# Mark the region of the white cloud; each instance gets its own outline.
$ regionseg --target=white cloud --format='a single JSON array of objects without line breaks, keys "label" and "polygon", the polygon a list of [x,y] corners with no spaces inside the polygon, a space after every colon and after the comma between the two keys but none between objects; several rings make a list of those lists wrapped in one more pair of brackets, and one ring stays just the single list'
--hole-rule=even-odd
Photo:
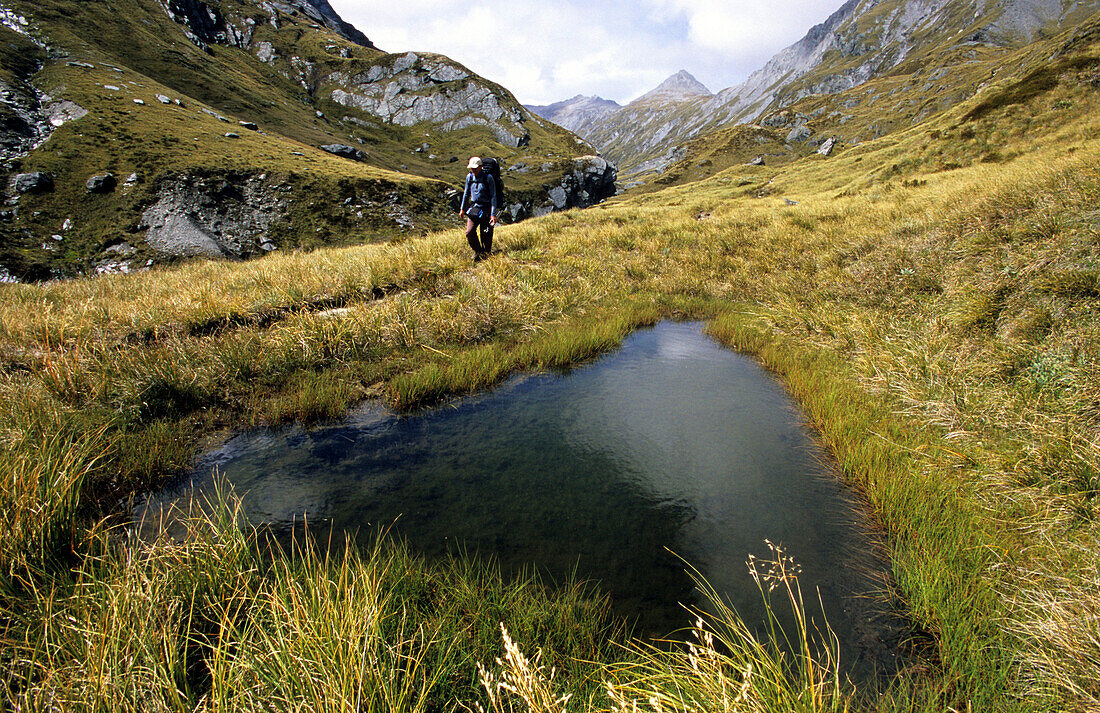
[{"label": "white cloud", "polygon": [[743,0],[733,3],[722,0],[647,0],[655,9],[683,15],[690,26],[690,41],[699,47],[728,55],[743,53],[749,48],[764,46],[772,48],[770,54],[800,39],[811,26],[822,21],[837,7],[831,2],[790,2],[778,3],[773,0]]},{"label": "white cloud", "polygon": [[807,30],[837,8],[842,0],[772,0],[742,0],[735,2],[717,0],[607,0],[595,4],[581,0],[470,0],[396,0],[386,3],[363,0],[330,0],[335,10],[388,52],[427,51],[442,53],[511,90],[524,103],[546,104],[580,94],[595,94],[625,103],[645,92],[676,71],[686,69],[715,91],[738,83],[778,51],[803,36]]}]

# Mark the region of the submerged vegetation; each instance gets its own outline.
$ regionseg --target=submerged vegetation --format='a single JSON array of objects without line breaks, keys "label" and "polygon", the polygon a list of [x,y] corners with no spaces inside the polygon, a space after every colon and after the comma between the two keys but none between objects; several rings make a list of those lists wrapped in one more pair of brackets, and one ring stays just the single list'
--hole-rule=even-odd
[{"label": "submerged vegetation", "polygon": [[[1100,141],[1095,90],[1072,80],[1031,94],[1006,86],[927,122],[829,157],[812,156],[779,169],[733,166],[703,181],[500,228],[497,256],[474,266],[457,231],[375,245],[271,255],[246,263],[196,262],[139,274],[36,285],[3,285],[0,297],[0,632],[5,706],[23,710],[447,710],[459,706],[526,711],[524,700],[485,692],[524,671],[546,709],[673,710],[1088,710],[1100,706],[1100,456],[1096,426],[1100,411]],[[747,639],[732,612],[702,623],[694,647],[670,651],[631,644],[594,589],[544,587],[532,577],[506,582],[488,566],[459,561],[428,566],[389,540],[358,554],[342,542],[272,554],[258,537],[240,531],[227,504],[221,521],[195,520],[183,541],[137,542],[115,516],[129,499],[189,463],[207,433],[236,426],[339,418],[351,404],[375,396],[403,409],[492,385],[511,372],[570,364],[615,346],[631,330],[662,318],[704,318],[713,337],[754,355],[782,377],[883,529],[893,562],[893,593],[931,644],[882,692],[855,692],[819,647],[780,662],[768,643]]]}]

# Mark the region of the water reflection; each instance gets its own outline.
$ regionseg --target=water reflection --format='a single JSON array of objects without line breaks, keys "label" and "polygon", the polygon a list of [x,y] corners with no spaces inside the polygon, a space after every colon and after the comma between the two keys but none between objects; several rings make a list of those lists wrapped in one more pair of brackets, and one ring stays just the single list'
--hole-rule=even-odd
[{"label": "water reflection", "polygon": [[843,489],[828,475],[802,420],[779,385],[755,363],[710,341],[696,324],[666,323],[633,334],[618,352],[564,374],[519,377],[488,393],[401,418],[371,404],[343,423],[307,431],[297,428],[243,433],[202,459],[188,478],[149,503],[153,508],[183,496],[190,487],[211,488],[211,471],[216,465],[243,498],[244,511],[255,523],[286,529],[303,519],[368,539],[377,527],[391,525],[418,552],[435,557],[459,548],[494,555],[507,571],[533,565],[558,580],[572,573],[597,582],[612,594],[617,611],[637,617],[643,634],[665,634],[688,623],[680,604],[693,602],[692,585],[671,550],[692,563],[750,621],[763,615],[759,597],[744,565],[748,553],[765,554],[764,538],[783,543],[803,566],[802,582],[810,600],[817,587],[853,669],[887,665],[895,628],[868,620],[882,611],[857,596],[873,587],[866,574],[884,565],[873,556]]}]

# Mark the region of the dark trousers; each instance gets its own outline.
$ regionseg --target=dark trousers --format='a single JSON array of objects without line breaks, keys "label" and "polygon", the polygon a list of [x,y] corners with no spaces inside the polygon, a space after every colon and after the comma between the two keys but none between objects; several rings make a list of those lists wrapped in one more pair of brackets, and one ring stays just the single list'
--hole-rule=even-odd
[{"label": "dark trousers", "polygon": [[[474,251],[476,255],[486,255],[491,253],[493,233],[493,227],[490,223],[490,211],[482,210],[477,218],[473,218],[467,213],[466,236],[469,244]],[[478,234],[480,228],[480,241]]]}]

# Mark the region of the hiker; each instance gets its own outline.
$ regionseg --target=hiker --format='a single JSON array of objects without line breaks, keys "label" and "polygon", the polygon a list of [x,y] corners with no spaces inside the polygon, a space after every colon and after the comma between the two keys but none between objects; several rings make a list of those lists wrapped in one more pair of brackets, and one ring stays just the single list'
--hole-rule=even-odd
[{"label": "hiker", "polygon": [[[491,254],[493,229],[497,222],[497,218],[499,198],[494,178],[484,170],[481,158],[475,156],[471,158],[468,164],[469,172],[466,176],[464,190],[460,204],[459,217],[466,217],[466,237],[475,254],[474,262],[483,260]],[[478,234],[480,228],[480,241]]]}]

